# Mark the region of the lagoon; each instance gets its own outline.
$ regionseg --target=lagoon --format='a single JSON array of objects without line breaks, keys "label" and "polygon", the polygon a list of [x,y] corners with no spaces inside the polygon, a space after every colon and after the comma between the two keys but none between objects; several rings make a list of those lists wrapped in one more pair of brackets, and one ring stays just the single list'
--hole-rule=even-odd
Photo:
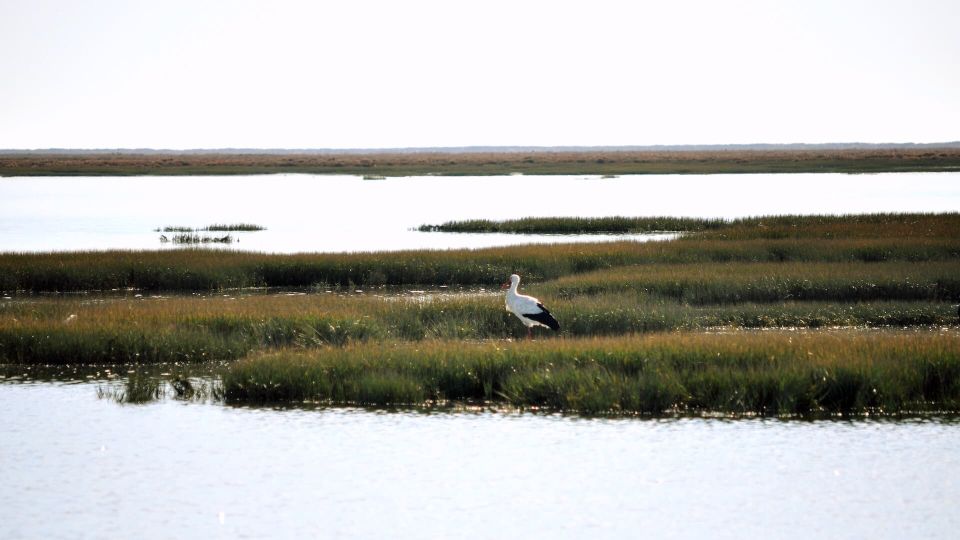
[{"label": "lagoon", "polygon": [[230,233],[239,240],[228,248],[276,253],[475,248],[538,242],[671,239],[675,235],[583,235],[571,236],[492,234],[430,233],[411,230],[422,224],[478,218],[495,220],[528,217],[561,216],[599,217],[620,215],[736,218],[755,215],[890,212],[944,212],[960,210],[960,172],[933,173],[674,175],[639,175],[608,178],[581,176],[390,177],[383,180],[365,180],[361,177],[287,174],[250,176],[0,178],[0,251],[43,251],[105,249],[178,249],[162,242],[154,229],[169,226],[201,227],[215,223],[253,223],[266,227],[267,231]]},{"label": "lagoon", "polygon": [[211,538],[326,537],[466,538],[487,537],[591,538],[655,537],[662,538],[829,538],[951,538],[960,524],[954,503],[960,496],[960,429],[949,419],[779,421],[765,419],[679,418],[598,418],[496,411],[425,412],[327,408],[244,408],[167,399],[143,405],[122,405],[95,396],[99,382],[2,383],[0,389],[4,481],[0,490],[0,538],[98,538],[134,534],[141,539],[166,538],[184,533]]}]

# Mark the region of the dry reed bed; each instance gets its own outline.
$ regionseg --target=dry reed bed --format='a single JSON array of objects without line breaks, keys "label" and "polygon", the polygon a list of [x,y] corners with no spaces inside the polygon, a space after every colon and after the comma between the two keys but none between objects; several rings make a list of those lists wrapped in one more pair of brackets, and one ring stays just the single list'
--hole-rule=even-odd
[{"label": "dry reed bed", "polygon": [[473,175],[507,174],[513,172],[532,174],[632,174],[778,172],[853,172],[955,170],[960,164],[960,148],[918,148],[914,149],[667,151],[613,151],[479,152],[452,153],[441,152],[344,154],[90,154],[0,155],[0,176],[29,175],[110,175],[251,174],[289,172],[332,174],[414,175],[420,174]]}]

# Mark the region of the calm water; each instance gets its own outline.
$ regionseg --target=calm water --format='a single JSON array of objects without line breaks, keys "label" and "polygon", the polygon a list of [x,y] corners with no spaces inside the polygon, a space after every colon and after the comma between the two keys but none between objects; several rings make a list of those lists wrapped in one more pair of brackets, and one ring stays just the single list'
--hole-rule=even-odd
[{"label": "calm water", "polygon": [[[663,215],[724,218],[789,213],[854,213],[888,211],[957,211],[960,207],[960,172],[939,173],[898,173],[867,175],[799,174],[628,176],[611,179],[577,176],[421,177],[390,178],[382,181],[366,181],[354,176],[280,175],[220,177],[50,178],[0,178],[0,251],[28,251],[119,248],[153,249],[163,247],[153,229],[167,225],[201,227],[214,223],[250,222],[267,227],[268,231],[233,234],[241,240],[232,248],[272,252],[394,250],[398,249],[480,247],[532,242],[597,241],[597,236],[568,237],[421,233],[409,230],[422,224],[474,218],[500,219],[541,216]],[[652,237],[634,234],[633,239],[644,240]]]},{"label": "calm water", "polygon": [[0,465],[0,538],[168,538],[182,536],[212,538],[324,537],[405,538],[955,538],[960,522],[956,504],[960,497],[960,428],[946,421],[795,421],[688,419],[588,419],[534,414],[374,412],[352,409],[290,410],[250,409],[168,400],[146,405],[120,405],[96,397],[96,384],[0,384]]}]

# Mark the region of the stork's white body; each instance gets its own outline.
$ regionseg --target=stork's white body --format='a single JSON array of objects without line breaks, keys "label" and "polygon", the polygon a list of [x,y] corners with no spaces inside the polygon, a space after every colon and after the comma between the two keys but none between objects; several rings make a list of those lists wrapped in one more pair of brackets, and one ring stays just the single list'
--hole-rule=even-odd
[{"label": "stork's white body", "polygon": [[510,276],[510,282],[509,289],[506,294],[505,301],[506,310],[512,313],[529,329],[535,326],[540,326],[558,331],[560,325],[538,299],[528,295],[520,294],[517,289],[521,278],[516,274]]},{"label": "stork's white body", "polygon": [[540,326],[546,327],[546,325],[527,317],[526,314],[535,314],[543,311],[539,300],[531,296],[520,294],[517,292],[515,287],[511,287],[506,296],[505,304],[507,310],[517,316],[527,327]]}]

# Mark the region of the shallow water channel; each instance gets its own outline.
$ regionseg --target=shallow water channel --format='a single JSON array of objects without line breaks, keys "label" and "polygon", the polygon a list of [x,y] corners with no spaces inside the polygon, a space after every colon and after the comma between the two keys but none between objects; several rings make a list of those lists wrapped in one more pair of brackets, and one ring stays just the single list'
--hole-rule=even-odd
[{"label": "shallow water channel", "polygon": [[953,538],[960,523],[955,507],[960,494],[960,431],[955,420],[809,421],[686,418],[664,419],[607,419],[497,411],[422,412],[327,408],[278,409],[233,407],[210,402],[186,402],[169,398],[137,406],[96,397],[104,381],[0,383],[0,464],[0,537],[7,539],[137,537],[275,538],[279,537],[518,538],[767,538]]},{"label": "shallow water channel", "polygon": [[[172,243],[162,244],[155,229],[170,226],[201,227],[219,223],[251,223],[268,228],[264,231],[229,233],[237,240],[227,248],[280,253],[463,248],[474,248],[537,242],[668,239],[674,235],[544,235],[429,233],[412,230],[420,225],[475,218],[500,219],[552,216],[675,216],[732,218],[756,215],[785,214],[892,212],[939,212],[960,210],[960,172],[937,173],[829,174],[652,175],[605,178],[586,176],[403,177],[372,181],[355,176],[273,175],[248,176],[0,178],[0,251],[35,251],[97,249],[176,249]],[[198,235],[221,236],[227,233],[202,233]]]}]

